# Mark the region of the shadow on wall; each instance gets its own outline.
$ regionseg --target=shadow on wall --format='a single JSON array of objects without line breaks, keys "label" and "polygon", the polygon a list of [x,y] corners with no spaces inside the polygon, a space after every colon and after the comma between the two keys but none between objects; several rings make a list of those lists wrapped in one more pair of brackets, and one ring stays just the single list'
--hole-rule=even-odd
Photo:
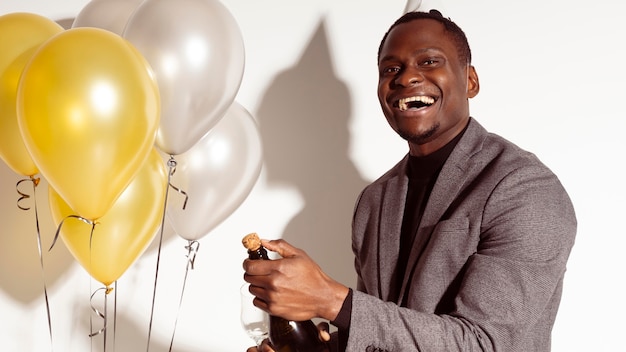
[{"label": "shadow on wall", "polygon": [[349,127],[351,97],[347,88],[334,74],[325,25],[322,20],[297,64],[276,77],[264,95],[257,113],[264,150],[265,166],[269,184],[288,184],[297,187],[305,203],[304,208],[289,223],[282,237],[294,245],[305,250],[333,278],[354,288],[356,282],[351,245],[351,222],[353,209],[356,198],[366,182],[359,174],[348,154],[350,138]]}]

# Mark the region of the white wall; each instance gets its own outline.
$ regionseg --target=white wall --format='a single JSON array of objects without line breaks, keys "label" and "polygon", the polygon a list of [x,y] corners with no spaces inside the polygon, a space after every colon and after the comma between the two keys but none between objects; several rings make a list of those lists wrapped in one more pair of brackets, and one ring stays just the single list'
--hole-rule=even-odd
[{"label": "white wall", "polygon": [[[245,255],[239,238],[254,230],[268,238],[284,237],[308,250],[330,274],[351,285],[353,281],[349,244],[350,213],[356,192],[391,166],[405,153],[405,146],[387,125],[377,105],[375,56],[379,41],[387,27],[404,10],[405,0],[342,0],[304,1],[276,0],[255,1],[223,0],[240,24],[246,47],[246,71],[237,99],[257,118],[266,149],[265,169],[250,197],[233,215],[202,239],[195,270],[191,271],[180,311],[178,305],[185,262],[185,242],[168,228],[162,253],[150,351],[167,351],[178,312],[174,351],[243,351],[250,343],[238,324],[238,288],[242,281],[241,263]],[[464,28],[471,42],[482,91],[471,103],[472,114],[485,126],[534,152],[558,174],[574,201],[580,223],[577,241],[570,259],[561,307],[553,333],[553,352],[623,350],[623,307],[624,231],[620,225],[625,196],[622,152],[626,151],[623,81],[626,83],[625,6],[618,1],[534,0],[515,2],[488,0],[442,0],[444,12]],[[36,243],[33,213],[17,210],[15,184],[21,178],[0,162],[0,351],[51,351]],[[98,287],[62,246],[45,255],[45,277],[50,295],[54,351],[102,351],[102,336],[89,340],[89,295]],[[145,351],[157,253],[155,244],[118,281],[116,351]],[[73,18],[88,1],[84,0],[2,0],[0,14],[21,11],[37,13],[58,20]],[[45,207],[40,205],[42,235],[48,244],[55,230]],[[45,187],[38,187],[38,204],[47,204]],[[287,149],[297,150],[299,158],[282,155]],[[102,296],[95,296],[94,303],[101,304]]]}]

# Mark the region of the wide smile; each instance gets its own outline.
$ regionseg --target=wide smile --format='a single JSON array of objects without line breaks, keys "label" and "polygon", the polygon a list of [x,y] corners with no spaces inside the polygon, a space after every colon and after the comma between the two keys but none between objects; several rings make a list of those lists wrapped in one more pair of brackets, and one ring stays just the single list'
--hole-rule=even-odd
[{"label": "wide smile", "polygon": [[399,99],[393,103],[393,106],[399,109],[400,111],[417,110],[428,107],[432,105],[436,102],[436,99],[430,96],[420,95],[416,95],[418,96],[413,96]]}]

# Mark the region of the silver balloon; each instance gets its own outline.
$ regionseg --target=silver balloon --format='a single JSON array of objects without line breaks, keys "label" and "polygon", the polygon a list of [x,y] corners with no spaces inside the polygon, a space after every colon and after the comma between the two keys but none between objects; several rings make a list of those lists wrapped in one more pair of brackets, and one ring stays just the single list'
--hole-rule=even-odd
[{"label": "silver balloon", "polygon": [[407,0],[407,4],[405,6],[404,13],[412,12],[414,11],[418,11],[419,8],[422,2],[421,0]]},{"label": "silver balloon", "polygon": [[239,89],[243,75],[245,56],[242,35],[235,19],[225,6],[217,0],[146,0],[138,8],[129,20],[123,34],[142,54],[155,72],[161,96],[161,121],[156,140],[157,147],[167,154],[177,155],[189,149],[219,121],[232,103]]},{"label": "silver balloon", "polygon": [[260,136],[256,122],[246,109],[235,101],[225,115],[209,133],[187,151],[175,157],[177,167],[171,179],[171,184],[186,193],[188,197],[186,205],[183,210],[185,199],[182,193],[169,192],[166,213],[172,227],[179,236],[188,240],[197,240],[204,236],[229,216],[240,206],[250,193],[260,174],[262,163],[262,148]]},{"label": "silver balloon", "polygon": [[404,13],[416,11],[428,12],[430,10],[435,9],[439,11],[445,15],[448,14],[442,0],[408,0],[405,6]]},{"label": "silver balloon", "polygon": [[128,20],[134,12],[144,0],[92,0],[82,9],[73,21],[72,28],[81,27],[93,27],[108,30],[121,36],[123,32]]}]

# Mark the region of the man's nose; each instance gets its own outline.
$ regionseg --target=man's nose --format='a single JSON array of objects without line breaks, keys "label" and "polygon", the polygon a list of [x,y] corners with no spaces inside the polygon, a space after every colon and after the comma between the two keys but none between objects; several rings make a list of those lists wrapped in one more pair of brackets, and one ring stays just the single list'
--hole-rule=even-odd
[{"label": "man's nose", "polygon": [[420,71],[415,69],[408,68],[401,71],[397,76],[394,82],[398,85],[405,87],[409,87],[424,81],[424,76]]}]

